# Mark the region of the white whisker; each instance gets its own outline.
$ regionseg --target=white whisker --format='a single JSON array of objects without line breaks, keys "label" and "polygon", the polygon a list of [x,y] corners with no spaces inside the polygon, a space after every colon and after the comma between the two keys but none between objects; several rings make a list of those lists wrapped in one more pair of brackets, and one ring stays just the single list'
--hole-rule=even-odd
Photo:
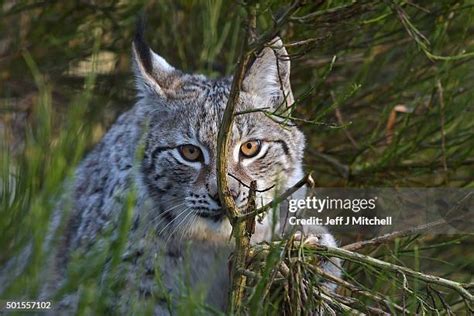
[{"label": "white whisker", "polygon": [[190,209],[188,208],[183,209],[174,219],[173,219],[166,225],[164,225],[166,226],[162,228],[158,234],[159,235],[161,235],[169,225],[170,225],[175,221],[188,210]]},{"label": "white whisker", "polygon": [[158,227],[165,219],[164,215],[186,204],[184,203],[180,203],[178,204],[173,206],[167,210],[163,212],[159,213],[157,213],[157,216],[150,221],[147,225],[150,226],[150,225],[154,225]]},{"label": "white whisker", "polygon": [[184,205],[185,204],[183,201],[182,203],[176,204],[171,207],[168,209],[162,212],[158,213],[157,212],[157,217],[152,220],[154,220],[158,219],[164,215],[179,207]]},{"label": "white whisker", "polygon": [[[185,215],[181,221],[181,222],[176,225],[175,226],[173,230],[169,235],[166,241],[167,244],[168,242],[173,235],[181,228],[180,226],[185,222],[187,218],[191,218],[189,217],[193,214],[193,210],[192,210],[187,214]],[[184,230],[182,229],[181,231],[183,232]],[[181,243],[181,238],[180,241]]]},{"label": "white whisker", "polygon": [[[194,223],[197,218],[197,216],[195,216],[197,212],[198,211],[192,210],[191,209],[190,215],[195,215],[193,216],[189,216],[185,217],[185,220],[189,219],[190,221],[190,223],[186,224],[184,220],[183,221],[184,224],[181,224],[184,226],[191,227],[192,223]],[[185,235],[189,233],[189,229],[185,229],[183,226],[181,230],[181,235],[179,238],[179,242],[180,244],[182,240]]]}]

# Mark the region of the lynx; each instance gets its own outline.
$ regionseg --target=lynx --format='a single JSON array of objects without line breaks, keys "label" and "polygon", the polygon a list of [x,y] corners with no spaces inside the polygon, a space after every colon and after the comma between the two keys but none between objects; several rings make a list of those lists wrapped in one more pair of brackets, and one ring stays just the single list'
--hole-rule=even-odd
[{"label": "lynx", "polygon": [[[231,227],[219,200],[216,176],[216,148],[218,131],[229,94],[232,78],[210,79],[198,74],[186,74],[176,69],[149,48],[144,40],[143,32],[138,32],[133,44],[132,55],[137,94],[137,101],[134,107],[120,116],[93,151],[85,158],[76,171],[69,201],[64,203],[71,207],[60,242],[60,246],[51,263],[50,279],[44,291],[49,296],[66,283],[68,264],[74,254],[86,254],[96,246],[105,231],[114,236],[119,229],[120,215],[132,192],[134,193],[132,223],[127,235],[126,252],[122,254],[126,284],[118,295],[122,311],[127,311],[132,297],[156,297],[154,313],[158,315],[169,315],[179,304],[184,282],[193,290],[205,290],[207,304],[225,311],[229,286],[228,259],[232,251]],[[257,184],[257,206],[261,206],[271,201],[277,195],[295,184],[303,175],[302,161],[306,139],[295,125],[281,124],[258,110],[292,106],[294,100],[290,84],[290,60],[281,40],[277,38],[262,49],[246,74],[242,86],[237,111],[246,113],[235,117],[230,148],[228,155],[229,188],[237,206],[244,207],[248,200],[250,183],[255,180]],[[256,243],[275,239],[273,216],[268,214],[257,225],[251,242]],[[336,245],[335,240],[326,230],[321,229],[317,232],[319,244]],[[76,293],[69,293],[61,300],[63,308],[74,309],[78,299]],[[326,264],[324,268],[338,275],[335,264]],[[57,224],[64,213],[60,207],[55,218]],[[294,197],[305,197],[305,188],[296,192]],[[163,292],[172,299],[164,299]],[[108,270],[109,260],[103,270]]]}]

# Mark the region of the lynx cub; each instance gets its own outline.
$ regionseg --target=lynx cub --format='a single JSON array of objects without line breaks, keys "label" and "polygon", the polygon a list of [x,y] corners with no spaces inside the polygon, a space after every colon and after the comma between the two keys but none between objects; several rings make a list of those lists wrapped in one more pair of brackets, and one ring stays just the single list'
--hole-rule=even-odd
[{"label": "lynx cub", "polygon": [[[77,170],[72,188],[71,211],[50,273],[53,277],[45,292],[52,293],[66,282],[68,262],[74,253],[87,253],[106,230],[113,235],[119,228],[120,213],[131,190],[135,192],[131,228],[127,240],[127,253],[123,255],[127,280],[123,293],[119,293],[121,308],[126,312],[130,298],[151,296],[156,297],[155,315],[170,314],[176,307],[182,294],[185,280],[192,290],[205,289],[207,303],[221,310],[225,310],[229,280],[227,259],[233,248],[229,240],[231,227],[220,204],[216,184],[216,146],[218,130],[231,86],[231,78],[209,79],[202,75],[186,74],[174,68],[149,48],[140,31],[133,43],[133,60],[138,100],[135,106],[121,116],[91,153],[86,157]],[[275,195],[296,183],[302,176],[302,162],[305,139],[297,127],[282,126],[259,111],[235,116],[228,166],[230,190],[238,206],[245,206],[248,196],[248,185],[255,179],[261,192],[257,193],[258,206],[269,203]],[[290,62],[281,40],[277,39],[261,51],[244,79],[238,111],[274,108],[282,104],[289,106],[294,102],[290,84]],[[273,238],[269,216],[257,225],[252,241],[256,243]],[[319,231],[319,243],[335,246],[334,238],[325,231]],[[71,293],[63,298],[63,306],[73,309],[77,301],[77,294]],[[327,264],[325,268],[337,274],[337,267]],[[162,296],[163,290],[171,297],[171,302]],[[303,197],[305,193],[303,189],[295,194]],[[110,260],[102,269],[107,271]]]}]

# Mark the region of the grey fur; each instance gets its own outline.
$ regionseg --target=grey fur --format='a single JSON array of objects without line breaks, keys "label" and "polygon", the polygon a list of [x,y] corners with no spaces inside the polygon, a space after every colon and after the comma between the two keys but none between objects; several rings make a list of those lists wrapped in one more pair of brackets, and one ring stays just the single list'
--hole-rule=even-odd
[{"label": "grey fur", "polygon": [[[180,301],[182,277],[188,272],[192,289],[208,286],[207,303],[225,310],[228,285],[227,259],[233,248],[229,240],[231,227],[214,197],[217,193],[216,182],[216,146],[218,130],[230,89],[231,78],[212,80],[200,75],[183,74],[149,49],[139,37],[134,43],[133,56],[138,98],[136,105],[118,119],[101,141],[77,168],[72,190],[72,211],[68,217],[65,232],[61,238],[61,245],[53,260],[48,284],[43,293],[47,297],[64,283],[67,265],[73,252],[84,251],[92,247],[106,230],[117,230],[120,213],[132,187],[136,193],[136,201],[133,212],[133,226],[128,236],[127,251],[123,256],[127,265],[127,288],[136,289],[136,295],[156,295],[155,268],[156,264],[165,288],[172,297],[171,306],[163,300],[157,299],[155,314],[167,314]],[[294,126],[284,126],[260,112],[235,116],[229,155],[229,184],[238,205],[246,205],[248,194],[247,184],[257,179],[257,189],[262,191],[275,185],[272,189],[257,193],[257,206],[268,203],[276,194],[291,186],[303,176],[302,163],[305,142],[303,134]],[[290,63],[280,40],[275,40],[271,47],[264,48],[246,75],[237,111],[242,111],[291,105],[293,101],[289,79]],[[186,163],[176,148],[184,144],[192,144],[200,147],[204,156],[203,162]],[[239,155],[240,144],[249,140],[261,140],[262,150],[255,158],[245,159]],[[268,216],[258,225],[252,243],[274,238]],[[63,299],[64,308],[73,309],[78,298],[72,293]],[[334,237],[321,229],[321,244],[335,245]],[[129,294],[124,289],[120,309],[127,312]],[[57,210],[54,221],[64,215],[62,209]],[[338,275],[335,267],[327,265],[327,269]],[[294,195],[302,197],[305,193],[304,188]]]}]

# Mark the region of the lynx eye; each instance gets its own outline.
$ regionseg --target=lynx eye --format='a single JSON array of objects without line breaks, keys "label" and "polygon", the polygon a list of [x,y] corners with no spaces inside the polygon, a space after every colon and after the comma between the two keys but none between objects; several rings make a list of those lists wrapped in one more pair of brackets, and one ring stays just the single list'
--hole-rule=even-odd
[{"label": "lynx eye", "polygon": [[185,144],[187,145],[182,145],[178,147],[178,149],[182,157],[186,160],[191,162],[202,161],[203,159],[203,155],[201,150],[199,147],[189,144]]},{"label": "lynx eye", "polygon": [[241,145],[240,149],[240,153],[246,158],[251,158],[255,156],[260,152],[261,146],[261,142],[258,140],[252,140],[246,142]]}]

